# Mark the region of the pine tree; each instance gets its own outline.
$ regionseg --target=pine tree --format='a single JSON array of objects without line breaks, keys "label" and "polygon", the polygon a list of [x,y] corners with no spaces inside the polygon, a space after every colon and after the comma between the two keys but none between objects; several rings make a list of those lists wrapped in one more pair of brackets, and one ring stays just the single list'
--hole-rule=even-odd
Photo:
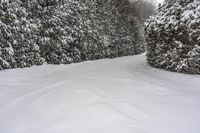
[{"label": "pine tree", "polygon": [[48,63],[57,64],[64,63],[64,64],[73,62],[77,62],[81,60],[80,57],[79,42],[79,34],[80,20],[79,22],[80,17],[78,16],[79,10],[80,9],[78,1],[71,0],[64,3],[65,4],[61,3],[51,7],[46,8],[45,12],[42,14],[40,32],[40,39],[39,41],[43,57],[45,57]]},{"label": "pine tree", "polygon": [[157,14],[148,21],[146,29],[148,46],[147,51],[147,56],[149,64],[156,67],[178,72],[197,74],[200,74],[199,52],[200,40],[199,35],[200,37],[200,11],[199,13],[200,1],[198,0],[173,0],[169,1],[166,1],[158,10]]},{"label": "pine tree", "polygon": [[76,0],[9,0],[7,1],[1,2],[0,9],[0,65],[0,69],[3,69],[19,67],[28,67],[34,65],[39,65],[45,62],[53,64],[64,64],[81,61],[115,57],[138,54],[143,52],[145,48],[144,45],[145,44],[139,24],[136,19],[130,20],[128,15],[120,12],[118,7],[121,1],[122,0],[115,1],[107,0],[103,1],[99,0],[84,0],[82,1]]},{"label": "pine tree", "polygon": [[3,58],[1,59],[6,59],[5,61],[1,61],[5,64],[7,64],[7,67],[4,64],[4,68],[26,67],[26,66],[39,65],[43,63],[44,61],[45,60],[40,57],[40,52],[39,47],[36,43],[35,38],[35,33],[34,25],[32,25],[32,20],[31,20],[26,16],[28,15],[26,11],[26,9],[21,6],[22,2],[20,1],[5,1],[7,2],[2,2],[0,7],[1,13],[1,28],[0,30],[2,34],[2,45],[4,45],[2,50],[2,54]]}]

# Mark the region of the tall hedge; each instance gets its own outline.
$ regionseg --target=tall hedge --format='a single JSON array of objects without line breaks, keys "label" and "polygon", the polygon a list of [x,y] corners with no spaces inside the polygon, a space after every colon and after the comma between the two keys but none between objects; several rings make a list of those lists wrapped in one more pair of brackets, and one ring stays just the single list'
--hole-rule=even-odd
[{"label": "tall hedge", "polygon": [[185,73],[196,74],[200,74],[200,0],[166,0],[164,4],[159,8],[155,16],[151,17],[148,21],[146,26],[147,44],[148,42],[147,53],[147,57],[149,64],[155,67],[160,68],[166,69],[172,71]]},{"label": "tall hedge", "polygon": [[112,1],[108,0],[103,1],[97,0],[41,0],[5,0],[0,2],[0,69],[4,69],[20,67],[28,67],[34,65],[39,65],[45,62],[52,64],[65,64],[87,60],[91,60],[105,58],[110,58],[128,55],[138,54],[144,52],[145,48],[145,44],[140,24],[137,19],[130,20],[128,16],[119,12],[118,7],[123,0]]}]

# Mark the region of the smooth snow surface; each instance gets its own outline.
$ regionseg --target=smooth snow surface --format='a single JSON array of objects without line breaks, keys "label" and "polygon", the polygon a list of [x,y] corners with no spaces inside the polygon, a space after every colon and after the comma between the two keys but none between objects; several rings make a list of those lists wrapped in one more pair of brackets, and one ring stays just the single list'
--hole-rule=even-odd
[{"label": "smooth snow surface", "polygon": [[200,76],[180,74],[152,68],[146,64],[144,54],[139,56],[125,57],[109,60],[109,59],[94,61],[90,61],[76,64],[55,66],[51,65],[35,66],[30,68],[0,71],[0,133],[200,133]]}]

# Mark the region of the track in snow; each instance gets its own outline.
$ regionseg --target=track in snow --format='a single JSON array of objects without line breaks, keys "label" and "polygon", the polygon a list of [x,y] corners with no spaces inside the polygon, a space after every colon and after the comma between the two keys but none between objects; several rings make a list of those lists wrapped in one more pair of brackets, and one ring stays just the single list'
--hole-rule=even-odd
[{"label": "track in snow", "polygon": [[200,133],[200,76],[188,75],[169,72],[152,68],[147,65],[144,55],[118,58],[113,60],[107,59],[95,61],[90,61],[68,65],[46,65],[22,69],[0,71],[0,132],[3,133]]}]

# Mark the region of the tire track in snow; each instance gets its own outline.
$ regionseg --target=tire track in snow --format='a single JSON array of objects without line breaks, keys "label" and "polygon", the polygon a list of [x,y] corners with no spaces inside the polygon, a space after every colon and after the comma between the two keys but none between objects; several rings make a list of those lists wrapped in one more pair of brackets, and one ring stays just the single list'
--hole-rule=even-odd
[{"label": "tire track in snow", "polygon": [[[58,88],[56,89],[58,92],[58,89],[66,89],[64,88],[59,88],[59,86],[64,86],[64,85],[68,86],[69,84],[74,82],[74,78],[75,79],[79,78],[85,75],[85,72],[87,75],[87,72],[92,71],[90,70],[98,68],[104,65],[104,63],[98,66],[93,66],[89,68],[88,67],[85,71],[78,73],[80,72],[76,72],[73,76],[72,74],[72,78],[62,81],[53,83],[52,84],[45,87],[41,87],[40,89],[36,89],[23,95],[24,96],[19,97],[13,102],[12,102],[9,104],[1,108],[0,109],[0,113],[5,112],[11,108],[22,102],[26,101],[26,105],[27,104],[31,105],[30,104],[35,101],[38,101],[51,93],[52,89]],[[25,100],[28,99],[30,100],[27,101]],[[54,75],[52,72],[51,75]],[[32,100],[29,99],[31,97]],[[62,71],[61,69],[60,71]],[[56,72],[57,74],[57,71]]]}]

